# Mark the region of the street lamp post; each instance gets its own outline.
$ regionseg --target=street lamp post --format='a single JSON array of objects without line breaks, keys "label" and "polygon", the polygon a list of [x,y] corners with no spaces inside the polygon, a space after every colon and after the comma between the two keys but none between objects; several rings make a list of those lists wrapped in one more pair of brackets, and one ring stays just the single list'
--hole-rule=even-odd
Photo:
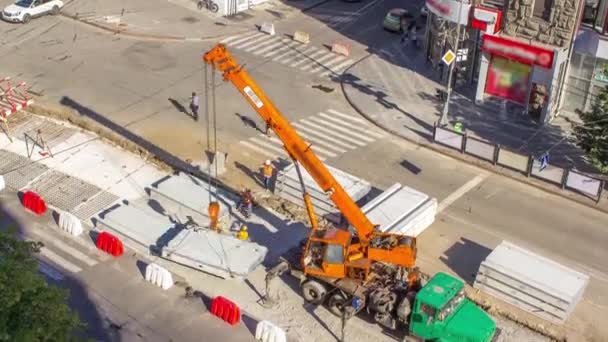
[{"label": "street lamp post", "polygon": [[452,90],[452,80],[454,67],[458,60],[458,55],[460,39],[461,23],[461,18],[463,3],[464,0],[460,0],[457,21],[457,30],[455,46],[455,60],[451,63],[449,67],[448,78],[446,88],[446,97],[439,123],[440,126],[444,125],[448,112],[449,108],[449,104]]}]

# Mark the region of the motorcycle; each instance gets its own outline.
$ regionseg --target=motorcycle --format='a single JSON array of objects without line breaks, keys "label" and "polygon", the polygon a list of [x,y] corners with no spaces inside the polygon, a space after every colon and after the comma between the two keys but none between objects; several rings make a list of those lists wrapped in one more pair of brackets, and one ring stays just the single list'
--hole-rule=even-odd
[{"label": "motorcycle", "polygon": [[197,7],[200,11],[201,10],[204,8],[205,8],[213,13],[217,13],[219,9],[219,7],[216,3],[211,0],[199,0],[197,3]]}]

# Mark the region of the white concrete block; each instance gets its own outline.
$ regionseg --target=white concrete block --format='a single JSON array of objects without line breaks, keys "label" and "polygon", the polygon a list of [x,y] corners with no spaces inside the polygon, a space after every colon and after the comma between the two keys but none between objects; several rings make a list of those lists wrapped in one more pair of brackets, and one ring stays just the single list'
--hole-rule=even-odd
[{"label": "white concrete block", "polygon": [[267,22],[263,22],[260,28],[261,33],[262,32],[271,35],[275,35],[275,31],[274,24]]},{"label": "white concrete block", "polygon": [[310,41],[310,36],[308,33],[301,31],[295,31],[293,36],[293,40],[304,44],[308,44]]},{"label": "white concrete block", "polygon": [[59,216],[58,224],[61,229],[74,236],[78,236],[82,234],[83,230],[81,221],[75,216],[67,212],[61,212]]},{"label": "white concrete block", "polygon": [[147,265],[145,273],[145,280],[160,287],[164,290],[166,290],[172,287],[174,283],[171,273],[166,269],[154,263],[152,263]]},{"label": "white concrete block", "polygon": [[264,320],[257,324],[255,336],[256,340],[264,342],[286,342],[286,335],[284,331],[280,328],[274,324],[268,321]]},{"label": "white concrete block", "polygon": [[4,190],[6,186],[6,185],[5,181],[4,176],[0,175],[0,191]]},{"label": "white concrete block", "polygon": [[340,43],[334,43],[332,46],[331,50],[333,53],[345,56],[349,56],[349,48],[346,44]]}]

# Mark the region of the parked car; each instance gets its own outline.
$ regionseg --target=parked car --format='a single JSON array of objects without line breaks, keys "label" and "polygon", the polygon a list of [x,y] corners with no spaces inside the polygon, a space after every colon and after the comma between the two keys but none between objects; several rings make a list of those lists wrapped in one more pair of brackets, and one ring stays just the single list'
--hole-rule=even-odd
[{"label": "parked car", "polygon": [[383,21],[383,28],[389,31],[396,32],[403,32],[408,25],[409,22],[415,18],[406,10],[401,8],[396,8],[390,10],[385,17]]},{"label": "parked car", "polygon": [[60,0],[17,0],[15,3],[8,6],[2,11],[2,19],[11,22],[15,22],[28,23],[33,18],[48,14],[57,15],[65,4]]}]

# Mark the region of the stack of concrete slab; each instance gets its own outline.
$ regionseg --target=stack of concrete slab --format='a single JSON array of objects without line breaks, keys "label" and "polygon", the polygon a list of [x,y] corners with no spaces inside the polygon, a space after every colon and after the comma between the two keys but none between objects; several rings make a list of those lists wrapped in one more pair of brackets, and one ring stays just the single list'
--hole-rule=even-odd
[{"label": "stack of concrete slab", "polygon": [[165,216],[155,211],[151,208],[123,204],[100,216],[96,221],[96,227],[114,234],[120,238],[124,244],[133,249],[140,252],[149,253],[153,251],[162,239],[161,239],[170,229],[174,228],[174,224]]},{"label": "stack of concrete slab", "polygon": [[162,250],[162,257],[180,264],[224,278],[234,277],[239,278],[244,277],[262,263],[268,251],[266,247],[250,242],[239,240],[232,236],[219,234],[209,230],[182,230]]},{"label": "stack of concrete slab", "polygon": [[362,207],[362,210],[372,223],[380,225],[379,229],[384,232],[396,233],[415,237],[420,234],[434,222],[435,217],[437,210],[437,200],[423,193],[397,183]]},{"label": "stack of concrete slab", "polygon": [[208,210],[210,200],[218,201],[220,204],[220,220],[227,218],[238,199],[234,199],[230,194],[221,189],[217,189],[213,186],[210,188],[208,183],[186,174],[180,173],[181,174],[166,177],[150,186],[148,190],[151,199],[157,200],[166,213],[175,217],[181,222],[187,222],[190,218],[201,227],[208,227],[209,223]]},{"label": "stack of concrete slab", "polygon": [[[325,218],[333,222],[339,222],[341,218],[340,212],[330,199],[328,195],[318,186],[314,180],[303,167],[299,167],[302,172],[302,177],[307,191],[311,197],[316,214]],[[278,196],[295,204],[304,207],[303,197],[301,185],[294,164],[290,164],[278,173],[275,190]],[[371,189],[371,185],[366,181],[332,167],[326,166],[339,183],[344,189],[356,202],[369,193]]]},{"label": "stack of concrete slab", "polygon": [[589,276],[566,267],[551,260],[517,246],[509,242],[503,241],[481,264],[474,283],[474,287],[497,297],[520,308],[549,321],[560,323],[564,323],[582,297],[589,280]]}]

